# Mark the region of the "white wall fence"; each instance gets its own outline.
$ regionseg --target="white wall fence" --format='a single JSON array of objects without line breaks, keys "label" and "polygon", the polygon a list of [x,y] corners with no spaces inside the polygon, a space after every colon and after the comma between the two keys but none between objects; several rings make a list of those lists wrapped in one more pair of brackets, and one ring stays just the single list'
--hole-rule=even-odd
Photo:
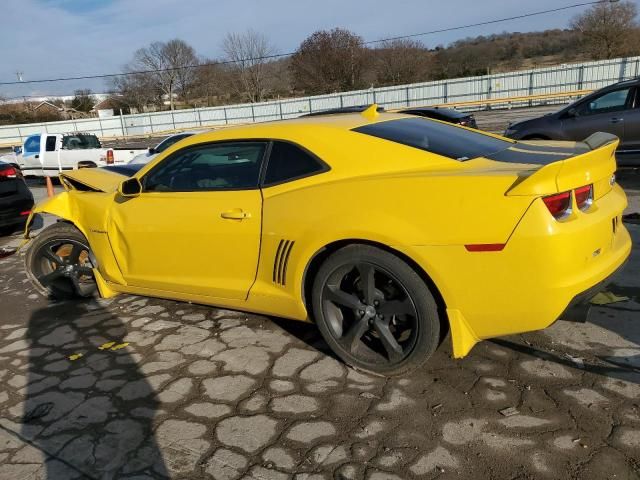
[{"label": "white wall fence", "polygon": [[[101,137],[122,137],[144,135],[180,129],[221,126],[226,124],[257,122],[293,118],[302,114],[332,108],[376,103],[388,109],[411,106],[455,103],[552,94],[597,89],[615,82],[640,76],[640,57],[626,58],[571,64],[505,73],[354,91],[257,103],[127,115],[121,116],[6,126],[0,126],[0,145],[20,144],[27,135],[35,133],[61,133],[73,131],[93,133]],[[555,101],[542,99],[532,99],[519,102],[516,106],[531,106]]]}]

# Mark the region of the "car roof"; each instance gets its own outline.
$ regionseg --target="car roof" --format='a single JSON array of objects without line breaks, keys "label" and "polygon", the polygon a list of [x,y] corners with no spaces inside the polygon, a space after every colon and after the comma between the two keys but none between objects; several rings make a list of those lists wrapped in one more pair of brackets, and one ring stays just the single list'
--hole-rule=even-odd
[{"label": "car roof", "polygon": [[358,127],[369,124],[404,118],[416,118],[414,116],[398,113],[379,112],[372,116],[363,113],[347,113],[336,115],[317,115],[296,117],[292,119],[253,123],[226,127],[189,137],[195,143],[206,141],[214,141],[218,139],[247,138],[272,138],[279,138],[276,134],[281,133],[286,136],[294,132],[304,132],[319,131],[326,129],[342,131],[346,133]]}]

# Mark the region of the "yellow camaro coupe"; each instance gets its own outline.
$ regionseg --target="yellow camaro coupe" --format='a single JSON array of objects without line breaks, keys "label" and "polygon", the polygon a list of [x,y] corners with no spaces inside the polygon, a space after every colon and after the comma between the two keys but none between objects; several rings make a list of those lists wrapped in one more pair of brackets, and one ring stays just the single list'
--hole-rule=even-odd
[{"label": "yellow camaro coupe", "polygon": [[625,194],[615,181],[617,137],[597,132],[583,142],[519,142],[438,121],[399,114],[378,113],[374,105],[361,113],[321,116],[227,128],[182,139],[130,177],[102,168],[63,172],[61,179],[66,191],[40,204],[33,212],[53,214],[60,220],[32,239],[25,258],[28,274],[40,291],[55,297],[92,296],[96,288],[103,298],[125,293],[182,300],[314,322],[335,354],[354,367],[382,375],[398,375],[423,365],[449,330],[455,357],[464,357],[478,340],[546,328],[559,318],[575,319],[577,307],[623,264],[631,249],[631,239],[620,219],[626,204]]}]

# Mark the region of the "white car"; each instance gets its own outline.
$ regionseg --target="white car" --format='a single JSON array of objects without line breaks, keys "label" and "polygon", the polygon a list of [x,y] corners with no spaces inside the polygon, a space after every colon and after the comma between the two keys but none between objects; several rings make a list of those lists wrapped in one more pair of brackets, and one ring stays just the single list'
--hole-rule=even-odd
[{"label": "white car", "polygon": [[110,165],[120,165],[128,163],[133,157],[144,151],[140,149],[118,148],[103,148],[97,136],[87,133],[76,132],[63,134],[41,133],[28,136],[25,140],[20,153],[14,153],[15,159],[25,176],[54,177],[63,171],[89,167],[98,167]]},{"label": "white car", "polygon": [[201,130],[197,131],[186,131],[171,135],[167,137],[154,147],[149,148],[147,152],[135,156],[128,164],[145,164],[149,162],[159,154],[174,144],[183,139],[196,134],[205,132],[208,130]]}]

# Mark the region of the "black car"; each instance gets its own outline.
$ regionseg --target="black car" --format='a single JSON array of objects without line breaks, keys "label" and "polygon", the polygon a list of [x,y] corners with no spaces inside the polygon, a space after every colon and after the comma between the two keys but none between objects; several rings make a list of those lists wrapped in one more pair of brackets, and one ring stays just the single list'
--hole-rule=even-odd
[{"label": "black car", "polygon": [[620,166],[640,166],[640,78],[614,84],[594,92],[551,114],[515,123],[506,128],[505,136],[518,140],[557,140],[580,141],[599,131],[610,133],[620,138],[620,143],[616,156]]},{"label": "black car", "polygon": [[[473,128],[478,128],[473,114],[465,113],[452,109],[433,107],[414,107],[395,111],[398,113],[413,115],[436,119],[450,123],[457,124]],[[357,106],[341,107],[314,112],[302,115],[302,117],[354,113],[361,113],[370,107],[370,105],[359,105]],[[384,107],[377,107],[377,111],[381,112],[385,111]]]},{"label": "black car", "polygon": [[[339,114],[357,113],[361,113],[368,109],[372,105],[359,105],[357,106],[339,107],[330,109],[322,110],[301,115],[301,117],[307,117],[328,115]],[[377,112],[384,112],[384,107],[377,107]]]},{"label": "black car", "polygon": [[439,120],[472,128],[477,128],[477,124],[473,114],[462,112],[454,109],[433,107],[416,107],[399,110],[399,113],[407,114],[425,117]]},{"label": "black car", "polygon": [[29,215],[34,204],[34,200],[31,192],[26,184],[19,168],[15,165],[0,161],[0,235],[5,235],[13,232],[20,226],[24,224]]},{"label": "black car", "polygon": [[127,177],[131,177],[137,173],[141,169],[146,166],[144,163],[138,163],[134,164],[130,163],[129,164],[100,167],[103,170],[111,171],[122,175]]}]

